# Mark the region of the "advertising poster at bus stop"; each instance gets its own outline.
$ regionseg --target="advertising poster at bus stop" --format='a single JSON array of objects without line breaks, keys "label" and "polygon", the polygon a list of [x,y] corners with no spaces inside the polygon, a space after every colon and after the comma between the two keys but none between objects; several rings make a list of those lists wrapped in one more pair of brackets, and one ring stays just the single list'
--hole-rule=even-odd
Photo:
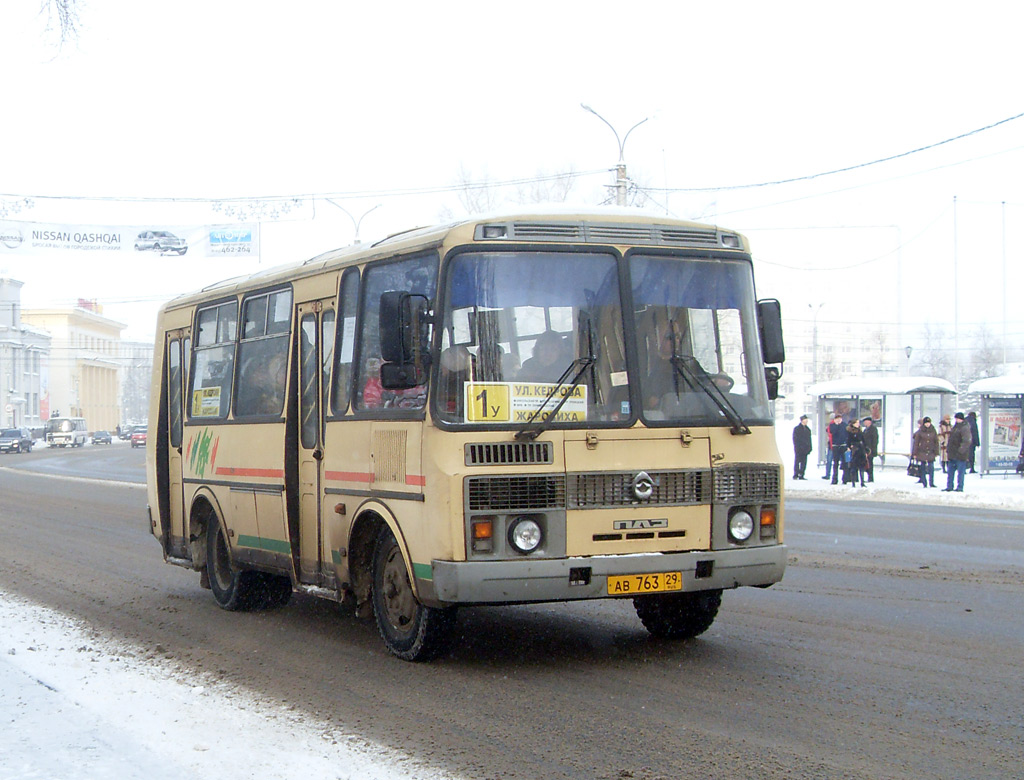
[{"label": "advertising poster at bus stop", "polygon": [[987,463],[989,469],[1015,469],[1021,446],[1021,401],[1017,398],[989,398],[987,406]]}]

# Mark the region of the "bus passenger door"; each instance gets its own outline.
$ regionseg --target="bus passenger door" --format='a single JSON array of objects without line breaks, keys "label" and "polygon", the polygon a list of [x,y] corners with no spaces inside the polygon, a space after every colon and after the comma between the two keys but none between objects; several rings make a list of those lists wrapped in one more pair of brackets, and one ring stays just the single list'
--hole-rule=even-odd
[{"label": "bus passenger door", "polygon": [[324,421],[333,353],[336,315],[333,299],[326,299],[297,304],[298,326],[298,416],[299,536],[299,581],[308,584],[322,584],[327,544],[322,523],[324,467]]},{"label": "bus passenger door", "polygon": [[168,480],[169,528],[164,528],[164,547],[167,554],[176,557],[185,557],[188,546],[187,539],[187,524],[184,514],[183,489],[183,426],[185,410],[184,401],[190,353],[190,335],[188,329],[169,332],[167,338],[167,371],[165,376],[167,405],[168,435]]}]

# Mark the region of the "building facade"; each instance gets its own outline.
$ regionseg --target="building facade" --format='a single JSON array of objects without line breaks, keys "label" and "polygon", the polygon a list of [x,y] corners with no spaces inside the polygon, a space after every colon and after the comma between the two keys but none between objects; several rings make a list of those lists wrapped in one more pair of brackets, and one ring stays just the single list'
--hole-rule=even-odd
[{"label": "building facade", "polygon": [[94,301],[79,300],[79,305],[71,309],[37,309],[22,311],[21,316],[23,321],[36,328],[49,332],[51,339],[49,373],[49,402],[46,416],[73,416],[85,418],[89,430],[115,430],[121,421],[120,396],[120,335],[125,325],[104,317]]},{"label": "building facade", "polygon": [[23,321],[20,301],[23,282],[0,277],[0,426],[39,429],[48,417],[48,372],[50,360],[51,338],[46,331]]}]

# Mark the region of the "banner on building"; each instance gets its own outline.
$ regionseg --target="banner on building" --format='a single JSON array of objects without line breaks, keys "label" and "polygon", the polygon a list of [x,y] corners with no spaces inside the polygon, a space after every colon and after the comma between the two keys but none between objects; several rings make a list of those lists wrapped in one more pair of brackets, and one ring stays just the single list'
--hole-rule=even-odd
[{"label": "banner on building", "polygon": [[988,421],[987,464],[990,469],[1014,469],[1021,449],[1021,401],[1017,398],[989,398],[987,405]]},{"label": "banner on building", "polygon": [[101,256],[113,253],[123,258],[125,253],[132,253],[140,259],[169,256],[210,257],[259,257],[259,223],[205,226],[144,225],[140,226],[108,225],[78,225],[9,221],[0,221],[0,254],[36,255],[57,252],[84,253]]}]

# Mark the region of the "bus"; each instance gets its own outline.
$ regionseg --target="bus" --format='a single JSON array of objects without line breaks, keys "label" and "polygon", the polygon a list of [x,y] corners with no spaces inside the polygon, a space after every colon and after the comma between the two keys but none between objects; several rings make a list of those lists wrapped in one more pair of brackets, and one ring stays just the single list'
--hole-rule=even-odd
[{"label": "bus", "polygon": [[45,422],[44,431],[45,440],[48,447],[79,447],[84,446],[88,439],[88,431],[85,419],[80,417],[51,417]]},{"label": "bus", "polygon": [[426,660],[451,649],[459,607],[617,598],[631,599],[642,626],[657,637],[687,639],[705,631],[717,616],[723,590],[778,583],[784,571],[782,467],[774,436],[772,406],[785,357],[778,300],[756,300],[751,252],[744,236],[721,228],[621,210],[598,209],[568,213],[523,212],[411,231],[214,285],[171,300],[159,309],[146,460],[149,524],[166,562],[196,570],[220,607],[238,611],[280,606],[298,591],[351,605],[358,617],[374,619],[387,650],[405,661]]}]

